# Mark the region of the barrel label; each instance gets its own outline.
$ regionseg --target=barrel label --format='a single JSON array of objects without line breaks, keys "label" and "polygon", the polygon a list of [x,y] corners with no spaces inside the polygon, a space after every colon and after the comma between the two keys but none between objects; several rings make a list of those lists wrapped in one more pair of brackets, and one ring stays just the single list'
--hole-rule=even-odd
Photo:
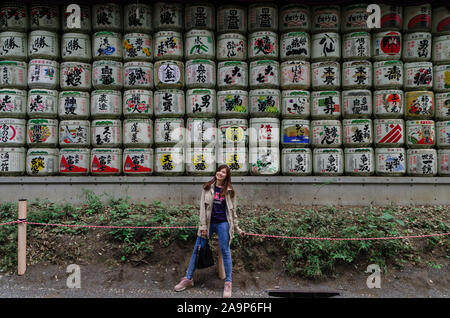
[{"label": "barrel label", "polygon": [[150,165],[150,160],[148,155],[144,154],[134,154],[130,155],[130,154],[126,156],[126,157],[124,165],[124,172],[132,173],[145,172],[152,172],[152,168],[147,165]]},{"label": "barrel label", "polygon": [[63,173],[84,173],[88,172],[88,168],[87,167],[83,167],[83,163],[88,163],[86,162],[85,161],[85,155],[81,154],[67,154],[61,156],[60,165],[60,172]]},{"label": "barrel label", "polygon": [[117,160],[116,157],[110,154],[104,154],[100,155],[94,155],[92,163],[92,172],[95,173],[115,173],[119,172],[119,169],[114,167],[113,165],[113,161]]}]

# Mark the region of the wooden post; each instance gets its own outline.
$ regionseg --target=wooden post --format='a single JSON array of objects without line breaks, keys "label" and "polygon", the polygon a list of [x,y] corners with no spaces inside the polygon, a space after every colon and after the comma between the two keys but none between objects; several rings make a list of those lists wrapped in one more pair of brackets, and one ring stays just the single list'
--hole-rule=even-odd
[{"label": "wooden post", "polygon": [[219,257],[218,258],[218,274],[220,279],[224,280],[226,277],[224,267],[223,259],[222,254],[220,248],[218,250]]},{"label": "wooden post", "polygon": [[[24,223],[18,223],[18,253],[17,257],[18,267],[18,275],[24,275],[26,270],[26,226],[28,226]],[[27,199],[20,199],[18,205],[18,220],[27,220]]]}]

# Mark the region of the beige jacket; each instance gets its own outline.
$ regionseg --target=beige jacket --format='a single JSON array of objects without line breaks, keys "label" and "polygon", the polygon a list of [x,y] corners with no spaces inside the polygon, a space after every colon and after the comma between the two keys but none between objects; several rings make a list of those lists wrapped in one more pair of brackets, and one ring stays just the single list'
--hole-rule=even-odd
[{"label": "beige jacket", "polygon": [[[206,230],[209,238],[210,221],[211,219],[212,210],[214,195],[214,187],[215,183],[213,183],[209,191],[202,189],[201,201],[200,206],[200,224],[198,232],[198,236],[201,236],[201,230]],[[236,195],[232,199],[229,193],[225,197],[228,211],[227,212],[227,218],[230,230],[229,234],[230,238],[230,245],[233,238],[234,228],[239,235],[242,231],[238,225],[238,221],[236,211],[237,206],[236,203]]]}]

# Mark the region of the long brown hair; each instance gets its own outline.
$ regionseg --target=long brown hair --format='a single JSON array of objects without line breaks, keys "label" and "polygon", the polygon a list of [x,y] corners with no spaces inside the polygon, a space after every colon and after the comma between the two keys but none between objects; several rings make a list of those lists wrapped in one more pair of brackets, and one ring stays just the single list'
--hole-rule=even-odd
[{"label": "long brown hair", "polygon": [[222,196],[226,196],[229,192],[232,198],[235,194],[233,188],[231,184],[231,172],[229,166],[225,164],[218,166],[217,168],[212,179],[203,185],[203,189],[207,191],[210,190],[212,184],[213,184],[217,181],[216,177],[216,173],[222,169],[226,169],[226,175],[221,193]]}]

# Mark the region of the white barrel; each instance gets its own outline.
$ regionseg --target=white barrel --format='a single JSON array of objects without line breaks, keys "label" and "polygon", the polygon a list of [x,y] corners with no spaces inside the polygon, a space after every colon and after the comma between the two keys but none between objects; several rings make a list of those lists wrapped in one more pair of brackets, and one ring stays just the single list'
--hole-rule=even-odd
[{"label": "white barrel", "polygon": [[343,60],[367,60],[371,58],[371,37],[369,32],[353,32],[344,34],[342,48],[342,56]]},{"label": "white barrel", "polygon": [[404,66],[405,77],[404,86],[405,90],[431,90],[433,87],[433,66],[431,62],[415,62],[411,63],[405,63]]},{"label": "white barrel", "polygon": [[125,118],[151,118],[154,112],[153,99],[153,92],[150,90],[126,90],[123,94],[123,114]]},{"label": "white barrel", "polygon": [[435,111],[434,94],[432,91],[414,91],[410,92],[405,92],[405,119],[432,119]]},{"label": "white barrel", "polygon": [[74,90],[89,91],[92,86],[92,69],[91,64],[84,63],[78,62],[65,62],[61,63],[60,72],[60,84],[61,90]]},{"label": "white barrel", "polygon": [[249,147],[278,147],[280,143],[280,122],[278,118],[250,118],[250,122],[249,124],[250,128],[249,137]]},{"label": "white barrel", "polygon": [[433,8],[432,15],[432,33],[435,34],[450,34],[450,10],[448,7],[444,6],[437,6]]},{"label": "white barrel", "polygon": [[56,147],[58,143],[58,120],[54,119],[42,119],[29,119],[27,123],[27,143],[28,147],[37,147],[41,148],[52,147]]},{"label": "white barrel", "polygon": [[375,150],[375,171],[376,175],[383,176],[403,176],[406,172],[406,152],[404,148],[380,148],[376,147]]},{"label": "white barrel", "polygon": [[123,121],[123,141],[124,147],[128,148],[141,147],[151,147],[153,143],[153,122],[149,119],[138,118],[136,119],[127,119]]},{"label": "white barrel", "polygon": [[232,4],[233,5],[225,5],[217,7],[217,20],[216,29],[218,33],[225,33],[230,32],[246,34],[247,30],[247,11],[246,7]]},{"label": "white barrel", "polygon": [[123,64],[124,63],[110,60],[100,60],[93,63],[92,81],[92,85],[94,89],[110,89],[119,90],[123,88]]},{"label": "white barrel", "polygon": [[59,59],[60,51],[58,34],[53,32],[40,30],[36,30],[29,33],[28,40],[28,57],[31,59],[46,59],[55,60]]},{"label": "white barrel", "polygon": [[222,90],[233,89],[247,89],[249,80],[248,77],[248,63],[241,61],[229,61],[225,62],[218,62],[217,80],[217,84],[218,88]]},{"label": "white barrel", "polygon": [[438,120],[450,120],[450,93],[441,93],[435,95],[435,101],[436,107],[435,118]]},{"label": "white barrel", "polygon": [[251,89],[276,88],[278,88],[280,84],[280,66],[278,61],[270,60],[260,60],[256,61],[252,61],[250,64],[250,75],[249,84]]},{"label": "white barrel", "polygon": [[278,147],[249,147],[249,155],[250,175],[277,175],[280,171],[280,152]]},{"label": "white barrel", "polygon": [[92,60],[92,55],[91,40],[89,34],[77,33],[63,33],[62,37],[61,46],[61,57],[62,61],[75,61],[88,63]]},{"label": "white barrel", "polygon": [[0,118],[3,117],[25,118],[26,110],[25,106],[27,102],[27,92],[24,90],[10,89],[4,88],[6,89],[0,89]]},{"label": "white barrel", "polygon": [[373,93],[373,104],[374,114],[376,118],[402,118],[404,111],[404,95],[403,91],[399,90],[375,90]]},{"label": "white barrel", "polygon": [[128,62],[124,64],[123,75],[124,73],[124,89],[149,89],[153,88],[153,75],[154,71],[153,68],[153,64],[149,62]]},{"label": "white barrel", "polygon": [[172,3],[167,1],[165,2],[156,2],[153,7],[153,27],[155,31],[162,30],[170,30],[181,31],[183,28],[183,7],[182,3]]},{"label": "white barrel", "polygon": [[305,119],[309,118],[311,105],[310,100],[310,92],[301,90],[282,90],[282,118],[290,119],[292,118],[301,119]]},{"label": "white barrel", "polygon": [[63,91],[59,93],[59,98],[58,115],[60,119],[77,119],[81,120],[84,119],[88,119],[90,115],[90,95],[88,92],[70,91]]},{"label": "white barrel", "polygon": [[277,89],[258,89],[249,91],[250,115],[253,117],[279,117],[281,112],[280,107],[280,91]]},{"label": "white barrel", "polygon": [[315,175],[328,176],[342,175],[344,172],[344,155],[342,149],[338,148],[317,148],[313,150],[313,171]]},{"label": "white barrel", "polygon": [[29,62],[28,67],[28,87],[31,89],[37,88],[52,89],[57,89],[60,83],[59,78],[60,73],[59,70],[59,63],[51,60],[34,59]]},{"label": "white barrel", "polygon": [[91,133],[92,131],[91,142],[93,147],[104,148],[108,148],[120,147],[122,144],[122,124],[121,120],[105,119],[100,119],[96,120],[93,120],[91,124]]},{"label": "white barrel", "polygon": [[154,67],[154,81],[156,89],[171,88],[173,89],[178,88],[183,88],[185,81],[185,76],[184,74],[185,70],[184,63],[179,61],[169,60],[155,62]]},{"label": "white barrel", "polygon": [[216,145],[217,139],[217,133],[216,122],[215,118],[188,118],[186,124],[186,131],[187,135],[186,141],[188,145],[194,145],[200,147],[202,146],[213,147]]},{"label": "white barrel", "polygon": [[237,118],[233,119],[229,118],[230,119],[220,119],[218,122],[218,143],[219,147],[227,146],[228,147],[234,146],[238,146],[244,147],[248,145],[248,123],[247,119],[241,119]]},{"label": "white barrel", "polygon": [[431,27],[432,19],[431,20],[432,9],[431,4],[426,3],[421,5],[413,6],[405,6],[403,14],[404,19],[403,20],[403,30],[406,32],[411,32],[422,31],[427,32],[431,31]]},{"label": "white barrel", "polygon": [[339,91],[313,91],[311,95],[312,102],[311,103],[311,119],[339,119],[341,115],[341,95]]},{"label": "white barrel", "polygon": [[434,66],[433,80],[434,80],[433,86],[433,90],[436,92],[450,92],[450,63],[445,65],[440,65]]},{"label": "white barrel", "polygon": [[0,59],[4,59],[21,60],[25,61],[28,57],[27,33],[17,32],[0,32]]},{"label": "white barrel", "polygon": [[342,87],[345,89],[353,89],[357,88],[366,89],[370,89],[372,86],[372,63],[368,61],[362,60],[360,61],[348,61],[343,63],[342,70]]},{"label": "white barrel", "polygon": [[291,32],[287,33],[282,33],[280,41],[280,57],[282,61],[294,59],[304,59],[309,60],[311,53],[311,42],[309,34],[305,32]]},{"label": "white barrel", "polygon": [[64,175],[72,176],[81,175],[88,175],[90,171],[90,149],[84,148],[74,148],[68,149],[64,148],[59,150],[59,174]]},{"label": "white barrel", "polygon": [[58,111],[58,91],[54,90],[38,89],[33,89],[28,91],[27,108],[27,114],[29,118],[56,118]]},{"label": "white barrel", "polygon": [[0,118],[0,147],[10,147],[25,146],[26,140],[26,122],[24,119],[6,118]]},{"label": "white barrel", "polygon": [[217,39],[217,52],[216,57],[218,61],[228,61],[232,60],[243,61],[247,59],[247,40],[245,36],[241,34],[237,33],[226,33],[218,36]]},{"label": "white barrel", "polygon": [[167,146],[173,146],[182,147],[185,142],[185,133],[184,118],[157,118],[154,122],[154,142],[156,147]]},{"label": "white barrel", "polygon": [[52,5],[42,4],[34,4],[29,7],[30,13],[30,30],[49,30],[55,32],[59,30],[60,26],[60,18],[59,9],[57,5]]},{"label": "white barrel", "polygon": [[219,147],[217,150],[217,165],[219,166],[223,164],[227,164],[230,169],[232,176],[238,176],[247,175],[249,170],[249,166],[248,149],[247,147]]},{"label": "white barrel", "polygon": [[185,95],[183,90],[173,89],[164,89],[160,90],[156,90],[154,94],[154,102],[155,108],[154,107],[155,117],[183,117],[185,113]]},{"label": "white barrel", "polygon": [[185,78],[186,88],[190,89],[193,88],[214,88],[216,85],[216,66],[214,60],[206,60],[199,59],[195,60],[187,60],[186,65]]},{"label": "white barrel", "polygon": [[121,175],[123,166],[122,163],[123,153],[122,149],[118,148],[95,148],[91,150],[90,170],[92,175]]},{"label": "white barrel", "polygon": [[159,147],[155,149],[155,160],[154,164],[155,170],[154,170],[157,175],[183,175],[185,171],[184,156],[184,148],[180,147]]},{"label": "white barrel", "polygon": [[185,151],[186,173],[188,175],[196,175],[198,176],[203,175],[207,175],[209,176],[215,173],[216,169],[216,152],[214,147],[210,148],[194,147],[187,147]]},{"label": "white barrel", "polygon": [[27,89],[27,63],[18,61],[0,61],[0,73],[1,71],[0,80],[0,88],[8,88]]},{"label": "white barrel", "polygon": [[160,31],[153,34],[154,45],[153,52],[155,60],[181,60],[183,57],[183,40],[181,32],[169,31]]},{"label": "white barrel", "polygon": [[113,60],[122,61],[122,38],[121,34],[115,32],[105,31],[101,31],[93,34],[92,39],[92,56],[94,61],[101,60]]},{"label": "white barrel", "polygon": [[405,77],[404,72],[403,62],[399,60],[392,60],[388,61],[378,61],[373,64],[373,80],[375,89],[397,89],[403,87],[403,78]]},{"label": "white barrel", "polygon": [[91,33],[92,28],[91,15],[91,7],[88,5],[77,4],[80,8],[80,24],[78,25],[75,23],[76,19],[76,14],[75,10],[67,5],[62,6],[61,16],[62,18],[62,33],[74,32],[78,32],[87,34]]},{"label": "white barrel", "polygon": [[103,31],[122,32],[122,20],[121,7],[119,4],[111,3],[105,3],[101,4],[94,4],[92,7],[92,27],[94,32],[99,31]]},{"label": "white barrel", "polygon": [[368,4],[362,3],[358,4],[353,4],[342,7],[341,31],[344,32],[365,31],[369,29],[367,25],[368,16],[372,13],[367,11]]},{"label": "white barrel", "polygon": [[379,4],[381,10],[381,14],[380,25],[382,30],[395,30],[399,31],[402,29],[403,15],[403,8],[401,5],[383,4]]},{"label": "white barrel", "polygon": [[10,31],[27,32],[29,25],[29,14],[26,6],[24,3],[20,3],[16,1],[12,1],[8,2],[2,2],[0,5],[0,14],[2,18],[0,20],[0,30],[5,31]]},{"label": "white barrel", "polygon": [[370,118],[372,114],[372,94],[370,90],[344,90],[342,93],[342,114],[344,118]]},{"label": "white barrel", "polygon": [[354,148],[355,147],[370,147],[373,142],[372,119],[345,119],[342,121],[343,129],[343,143],[344,147]]},{"label": "white barrel", "polygon": [[302,5],[297,3],[295,4],[291,4],[285,5],[280,8],[279,17],[279,28],[280,32],[305,31],[309,31],[311,27],[310,10],[310,6]]},{"label": "white barrel", "polygon": [[72,148],[89,147],[91,143],[91,139],[90,122],[87,120],[64,120],[59,122],[59,146],[62,148]]},{"label": "white barrel", "polygon": [[396,148],[404,146],[405,134],[404,119],[376,119],[373,121],[374,129],[374,143],[376,147]]},{"label": "white barrel", "polygon": [[283,119],[281,125],[281,136],[282,134],[281,143],[282,147],[291,147],[295,148],[304,147],[310,147],[310,134],[311,128],[309,120],[299,119]]},{"label": "white barrel", "polygon": [[438,161],[438,172],[439,176],[450,176],[450,149],[440,149],[437,151]]},{"label": "white barrel", "polygon": [[407,174],[410,176],[433,176],[437,175],[437,166],[438,162],[437,151],[434,149],[407,149]]},{"label": "white barrel", "polygon": [[56,175],[59,171],[58,158],[59,160],[59,149],[49,148],[35,149],[31,148],[27,150],[26,165],[26,170],[28,175],[33,176],[45,176]]},{"label": "white barrel", "polygon": [[281,155],[281,170],[283,175],[302,176],[311,175],[312,171],[312,153],[311,149],[307,148],[283,148]]},{"label": "white barrel", "polygon": [[187,3],[184,10],[185,14],[184,24],[185,30],[200,29],[215,30],[216,18],[215,13],[216,9],[214,4],[206,2],[201,2],[199,3]]},{"label": "white barrel", "polygon": [[342,126],[340,120],[311,120],[312,140],[312,146],[316,148],[334,148],[342,146]]},{"label": "white barrel", "polygon": [[361,176],[366,176],[373,175],[375,170],[374,153],[373,148],[345,148],[344,151],[345,166],[344,169],[346,175]]},{"label": "white barrel", "polygon": [[247,118],[249,113],[249,99],[248,92],[244,90],[228,90],[224,91],[217,91],[217,109],[219,118]]},{"label": "white barrel", "polygon": [[258,4],[251,4],[248,8],[248,32],[263,31],[269,31],[278,32],[278,6],[273,3],[260,3]]},{"label": "white barrel", "polygon": [[92,118],[119,118],[122,114],[122,95],[120,91],[112,90],[94,90],[91,94],[91,101],[90,105],[91,107],[91,114]]},{"label": "white barrel", "polygon": [[198,59],[200,58],[205,59],[209,59],[213,60],[216,56],[215,51],[215,43],[214,32],[207,30],[196,29],[188,31],[186,34],[185,32],[184,51],[184,58],[188,60],[189,59]]},{"label": "white barrel", "polygon": [[305,61],[296,60],[294,61],[286,61],[281,64],[280,85],[282,90],[291,89],[309,89],[311,85],[311,66],[309,62]]},{"label": "white barrel", "polygon": [[435,143],[435,124],[433,120],[407,120],[406,123],[406,146],[409,148],[429,148],[434,147]]},{"label": "white barrel", "polygon": [[143,61],[148,62],[152,61],[154,53],[152,43],[152,38],[150,34],[142,33],[126,33],[123,38],[123,58],[125,62],[134,61]]},{"label": "white barrel", "polygon": [[339,89],[341,85],[341,78],[340,63],[333,61],[327,61],[325,62],[318,62],[312,63],[311,67],[312,79],[312,86],[313,90],[324,90]]},{"label": "white barrel", "polygon": [[413,33],[408,33],[404,35],[403,44],[402,57],[404,62],[430,61],[432,53],[432,37],[431,33],[425,32],[415,32]]},{"label": "white barrel", "polygon": [[389,60],[397,60],[401,58],[402,48],[402,36],[400,32],[396,31],[386,31],[382,32],[374,33],[372,37],[372,58],[374,61]]},{"label": "white barrel", "polygon": [[151,175],[154,170],[154,150],[146,148],[126,148],[123,152],[123,171],[125,175]]},{"label": "white barrel", "polygon": [[311,11],[312,17],[312,24],[311,29],[312,33],[327,32],[339,32],[341,23],[340,16],[340,7],[336,5],[327,5],[325,6],[313,6]]},{"label": "white barrel", "polygon": [[274,32],[270,31],[260,31],[248,34],[248,60],[265,59],[278,59],[279,53],[278,34]]},{"label": "white barrel", "polygon": [[438,148],[450,148],[450,121],[440,121],[436,122],[436,144]]},{"label": "white barrel", "polygon": [[339,60],[341,57],[341,48],[340,37],[339,33],[327,32],[329,33],[318,33],[312,35],[312,46],[311,61],[324,61]]},{"label": "white barrel", "polygon": [[4,176],[23,175],[25,172],[26,149],[22,147],[0,147],[0,176]]},{"label": "white barrel", "polygon": [[189,117],[215,117],[217,110],[217,102],[216,91],[213,89],[191,89],[186,91],[186,112]]},{"label": "white barrel", "polygon": [[437,36],[433,37],[433,49],[432,60],[434,64],[439,64],[450,63],[450,35],[444,35],[442,36]]},{"label": "white barrel", "polygon": [[150,34],[153,31],[152,12],[152,4],[136,3],[128,3],[124,8],[123,22],[124,28],[124,33],[139,32]]}]

